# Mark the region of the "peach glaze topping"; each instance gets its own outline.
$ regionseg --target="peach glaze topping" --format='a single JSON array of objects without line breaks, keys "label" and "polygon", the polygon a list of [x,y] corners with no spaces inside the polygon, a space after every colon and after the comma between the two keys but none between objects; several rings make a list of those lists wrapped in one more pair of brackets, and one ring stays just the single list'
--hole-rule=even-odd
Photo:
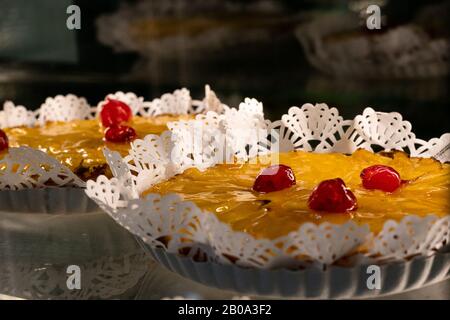
[{"label": "peach glaze topping", "polygon": [[[92,120],[76,120],[68,122],[50,122],[43,126],[39,126],[31,128],[25,127],[8,128],[4,129],[9,140],[9,147],[27,146],[41,150],[54,157],[69,168],[76,173],[81,167],[86,168],[90,168],[98,166],[104,166],[106,162],[101,149],[105,146],[112,150],[120,152],[122,156],[127,155],[130,147],[130,143],[121,143],[105,142],[104,137],[105,130],[98,118]],[[193,116],[187,115],[163,115],[149,118],[134,116],[131,121],[124,123],[131,126],[135,129],[138,138],[143,138],[149,134],[159,134],[168,129],[166,126],[167,122],[185,119],[189,119]],[[83,178],[90,178],[90,176],[80,177]]]},{"label": "peach glaze topping", "polygon": [[[373,233],[378,233],[387,219],[399,220],[410,213],[422,216],[433,214],[441,217],[450,213],[450,165],[441,163],[433,159],[410,158],[404,152],[396,152],[388,154],[376,154],[363,150],[359,150],[350,155],[334,153],[323,154],[295,151],[279,154],[279,163],[291,167],[296,177],[296,184],[279,191],[260,193],[251,189],[260,171],[269,166],[256,161],[244,164],[225,164],[217,165],[202,172],[197,169],[192,168],[164,182],[157,184],[144,192],[142,196],[149,193],[169,194],[174,192],[179,194],[186,200],[193,201],[201,208],[215,213],[220,220],[230,225],[234,230],[247,232],[257,238],[277,238],[297,229],[304,223],[309,222],[317,223],[326,222],[341,224],[351,220],[359,224],[368,224]],[[309,209],[308,199],[313,189],[323,180],[341,178],[357,198],[358,206],[356,210],[343,213],[320,212]],[[370,190],[363,188],[360,176],[362,170],[373,165],[385,165],[394,168],[407,183],[391,193],[378,190]]]}]

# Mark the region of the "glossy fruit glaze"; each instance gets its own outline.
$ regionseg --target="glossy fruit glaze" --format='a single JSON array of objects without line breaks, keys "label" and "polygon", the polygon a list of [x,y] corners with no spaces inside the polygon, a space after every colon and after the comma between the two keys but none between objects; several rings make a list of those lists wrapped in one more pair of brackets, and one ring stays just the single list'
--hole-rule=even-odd
[{"label": "glossy fruit glaze", "polygon": [[[4,129],[9,139],[9,147],[27,146],[35,148],[45,152],[61,161],[65,165],[74,170],[81,166],[86,167],[91,167],[104,165],[106,161],[103,155],[102,148],[106,146],[110,149],[120,152],[124,157],[128,152],[130,146],[130,142],[122,143],[107,142],[104,138],[104,133],[105,129],[102,125],[98,118],[91,120],[76,120],[68,122],[52,122],[40,127],[29,128],[27,127],[21,127]],[[126,124],[135,129],[138,138],[142,138],[149,134],[159,134],[168,129],[166,126],[167,122],[190,118],[192,116],[184,115],[180,116],[170,115],[162,115],[157,117],[147,118],[135,116],[131,121]]]},{"label": "glossy fruit glaze", "polygon": [[[320,154],[296,151],[279,154],[279,162],[292,168],[296,178],[296,184],[283,190],[267,193],[258,193],[251,189],[260,170],[270,165],[266,163],[228,164],[217,165],[202,172],[194,168],[152,187],[143,194],[152,193],[165,194],[175,192],[183,196],[187,200],[193,201],[200,207],[216,214],[220,220],[229,224],[235,230],[247,232],[258,238],[274,238],[285,235],[307,222],[320,223],[326,221],[339,224],[352,220],[360,224],[368,224],[372,231],[376,233],[380,231],[385,221],[389,219],[398,220],[409,214],[415,214],[421,216],[432,214],[443,216],[450,213],[450,165],[440,163],[433,159],[410,158],[404,153],[398,152],[388,155],[376,154],[362,149],[350,155],[334,153],[328,154]],[[322,181],[340,177],[357,198],[358,206],[356,210],[346,213],[317,212],[308,208],[308,199],[313,189]],[[367,190],[362,185],[360,174],[363,169],[376,164],[388,165],[396,169],[404,180],[410,180],[392,193],[387,193],[380,190]],[[259,163],[268,159],[261,158]]]}]

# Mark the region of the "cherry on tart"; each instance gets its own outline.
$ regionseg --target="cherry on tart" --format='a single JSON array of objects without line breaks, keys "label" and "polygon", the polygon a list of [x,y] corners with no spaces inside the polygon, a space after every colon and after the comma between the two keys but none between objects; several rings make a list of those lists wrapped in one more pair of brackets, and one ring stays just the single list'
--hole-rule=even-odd
[{"label": "cherry on tart", "polygon": [[0,129],[0,152],[5,150],[8,149],[9,144],[8,142],[8,138],[5,132],[4,131]]},{"label": "cherry on tart", "polygon": [[261,171],[255,180],[253,187],[253,190],[257,192],[264,193],[272,192],[281,190],[292,186],[296,184],[295,176],[291,168],[288,166],[280,164],[281,165],[273,165],[266,168]]},{"label": "cherry on tart", "polygon": [[396,170],[391,167],[382,165],[376,165],[365,168],[360,175],[362,182],[364,188],[369,189],[375,189],[380,190],[391,193],[398,189],[401,185],[402,181],[399,174]]},{"label": "cherry on tart", "polygon": [[357,201],[355,196],[346,186],[343,180],[339,178],[335,179],[327,180],[323,181],[316,186],[310,195],[308,202],[309,208],[316,211],[336,213],[343,213],[357,209]]},{"label": "cherry on tart", "polygon": [[132,112],[130,107],[125,103],[121,101],[108,98],[102,109],[100,113],[100,118],[102,123],[104,127],[109,127],[115,125],[119,125],[123,123],[131,120],[132,116]]},{"label": "cherry on tart", "polygon": [[137,137],[137,135],[135,131],[132,127],[121,125],[114,125],[109,127],[108,127],[105,132],[105,140],[109,142],[120,143],[129,142],[133,140]]},{"label": "cherry on tart", "polygon": [[[388,156],[360,149],[349,155],[334,153],[313,153],[300,150],[280,153],[276,155],[279,159],[279,163],[289,166],[295,174],[297,184],[278,192],[264,193],[255,192],[252,188],[259,172],[268,166],[260,162],[220,164],[201,171],[193,167],[165,181],[160,182],[141,193],[142,198],[151,193],[166,195],[175,192],[187,201],[192,201],[201,209],[212,213],[222,222],[228,224],[234,231],[245,232],[259,239],[276,239],[287,235],[306,223],[319,223],[326,222],[339,225],[352,221],[361,226],[366,225],[375,235],[383,230],[385,222],[389,220],[399,220],[410,214],[426,216],[432,213],[440,217],[448,216],[449,209],[449,192],[450,164],[443,164],[433,159],[409,157],[405,152],[396,152]],[[373,164],[385,164],[393,167],[414,183],[402,191],[403,187],[390,195],[380,191],[372,191],[363,189],[360,178],[361,170]],[[343,199],[328,202],[349,204],[342,208],[325,206],[319,200],[330,197],[330,193],[322,194],[323,185],[311,196],[311,193],[320,182],[335,177],[341,177],[357,198],[355,202],[340,180],[336,188],[329,188]],[[357,206],[355,211],[344,211]],[[311,198],[311,208],[308,203],[308,197]],[[344,213],[333,213],[340,210]]]}]

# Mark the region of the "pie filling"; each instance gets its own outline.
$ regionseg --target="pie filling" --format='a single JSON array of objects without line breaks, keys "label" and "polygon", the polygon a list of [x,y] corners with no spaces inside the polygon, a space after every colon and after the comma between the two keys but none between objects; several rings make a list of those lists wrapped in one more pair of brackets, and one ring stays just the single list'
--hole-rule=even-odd
[{"label": "pie filling", "polygon": [[[324,222],[342,224],[351,220],[361,225],[366,223],[374,233],[378,233],[388,219],[398,220],[410,214],[421,216],[432,214],[442,217],[450,213],[450,166],[428,158],[411,158],[403,152],[395,152],[387,154],[377,154],[364,150],[359,150],[350,155],[334,153],[324,154],[296,151],[279,154],[279,163],[291,167],[297,183],[278,191],[263,193],[253,190],[254,182],[261,170],[268,167],[267,158],[261,157],[255,161],[243,164],[219,164],[202,172],[194,167],[166,181],[153,186],[142,194],[155,193],[166,194],[176,192],[186,200],[193,201],[201,208],[215,214],[221,221],[230,225],[234,230],[246,232],[257,238],[266,238],[273,239],[287,234],[298,229],[302,224],[310,222],[318,224]],[[341,213],[314,211],[308,205],[308,200],[315,187],[323,180],[341,178],[357,199],[357,207],[353,210]],[[362,183],[360,174],[364,169],[376,165],[390,166],[397,171],[403,180],[402,186],[392,192],[365,188]]]},{"label": "pie filling", "polygon": [[[106,147],[112,150],[117,151],[123,156],[127,155],[130,148],[130,142],[119,143],[105,141],[104,137],[105,129],[97,118],[92,120],[75,120],[67,122],[50,122],[43,126],[31,127],[24,127],[8,128],[4,130],[9,140],[9,147],[13,147],[28,146],[42,151],[57,159],[63,164],[67,166],[83,180],[92,179],[101,174],[109,174],[102,149]],[[135,116],[126,124],[131,126],[136,132],[138,138],[143,138],[149,134],[160,134],[167,129],[166,122],[188,119],[192,116],[186,115],[162,115],[154,117],[147,118]]]}]

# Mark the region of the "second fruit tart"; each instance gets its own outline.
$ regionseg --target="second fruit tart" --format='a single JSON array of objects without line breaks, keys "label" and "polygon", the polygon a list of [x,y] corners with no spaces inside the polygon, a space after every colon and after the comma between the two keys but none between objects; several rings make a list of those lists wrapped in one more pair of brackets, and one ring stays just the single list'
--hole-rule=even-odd
[{"label": "second fruit tart", "polygon": [[6,154],[8,147],[20,147],[25,146],[40,150],[57,159],[84,181],[102,174],[111,175],[102,152],[103,147],[107,147],[125,156],[128,152],[132,141],[137,138],[142,138],[148,134],[159,134],[167,129],[166,123],[173,121],[193,118],[196,112],[205,112],[211,110],[220,111],[227,107],[220,102],[213,91],[207,85],[204,101],[192,100],[187,89],[177,90],[152,101],[144,101],[142,97],[138,97],[131,93],[118,92],[107,96],[96,108],[91,108],[84,99],[71,95],[48,98],[36,113],[36,119],[20,106],[15,107],[12,103],[5,103],[5,109],[0,116],[5,124],[1,133],[9,143],[0,143],[0,158]]}]

